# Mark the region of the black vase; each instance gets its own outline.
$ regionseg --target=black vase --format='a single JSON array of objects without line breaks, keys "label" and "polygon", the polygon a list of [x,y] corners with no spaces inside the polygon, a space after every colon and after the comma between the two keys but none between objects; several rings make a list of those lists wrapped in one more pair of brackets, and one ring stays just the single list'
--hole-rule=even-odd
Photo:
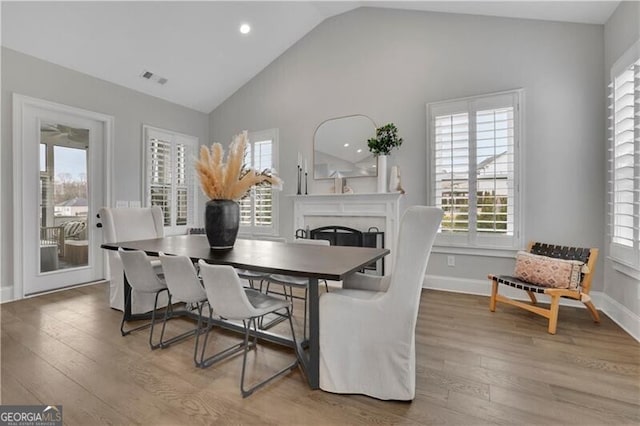
[{"label": "black vase", "polygon": [[239,227],[240,210],[238,202],[230,200],[210,200],[206,203],[205,214],[205,228],[206,234],[209,244],[212,249],[224,250],[233,248],[237,235]]}]

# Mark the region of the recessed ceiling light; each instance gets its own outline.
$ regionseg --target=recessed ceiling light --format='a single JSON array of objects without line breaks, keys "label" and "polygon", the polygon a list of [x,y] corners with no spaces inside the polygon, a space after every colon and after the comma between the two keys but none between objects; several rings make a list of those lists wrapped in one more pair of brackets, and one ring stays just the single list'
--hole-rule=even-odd
[{"label": "recessed ceiling light", "polygon": [[240,32],[243,34],[248,34],[251,30],[251,29],[250,25],[245,23],[240,26]]},{"label": "recessed ceiling light", "polygon": [[362,149],[358,149],[357,152],[357,153],[361,153],[362,151]]},{"label": "recessed ceiling light", "polygon": [[344,147],[348,147],[349,145],[349,143],[345,143],[344,146]]}]

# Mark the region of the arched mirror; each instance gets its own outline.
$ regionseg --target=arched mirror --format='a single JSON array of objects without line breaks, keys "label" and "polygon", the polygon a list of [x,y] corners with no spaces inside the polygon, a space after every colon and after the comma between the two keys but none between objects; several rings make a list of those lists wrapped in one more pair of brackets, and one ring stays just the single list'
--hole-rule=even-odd
[{"label": "arched mirror", "polygon": [[367,140],[376,136],[376,125],[369,117],[362,115],[353,115],[326,120],[320,124],[314,133],[314,179],[321,179],[346,178],[364,176],[377,176],[377,159],[368,149]]}]

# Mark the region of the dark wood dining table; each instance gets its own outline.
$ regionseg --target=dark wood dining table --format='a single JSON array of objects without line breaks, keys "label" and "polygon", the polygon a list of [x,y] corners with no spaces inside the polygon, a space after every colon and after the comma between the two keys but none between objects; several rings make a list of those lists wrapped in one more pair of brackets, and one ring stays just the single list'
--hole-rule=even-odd
[{"label": "dark wood dining table", "polygon": [[[288,275],[309,278],[308,306],[309,330],[308,341],[300,342],[294,346],[293,340],[262,330],[257,331],[258,338],[294,348],[311,389],[319,389],[319,303],[318,280],[340,281],[390,253],[389,249],[336,246],[305,245],[259,240],[238,239],[232,249],[223,251],[211,249],[205,235],[182,235],[152,239],[101,244],[103,249],[114,250],[120,248],[141,250],[152,256],[157,256],[161,252],[166,254],[187,256],[194,262],[204,260],[208,263],[226,265],[261,272]],[[241,332],[241,327],[230,322],[218,321],[216,325]],[[129,309],[125,314],[125,320],[137,319],[137,315],[132,315]],[[130,294],[131,289],[125,276],[125,295]]]}]

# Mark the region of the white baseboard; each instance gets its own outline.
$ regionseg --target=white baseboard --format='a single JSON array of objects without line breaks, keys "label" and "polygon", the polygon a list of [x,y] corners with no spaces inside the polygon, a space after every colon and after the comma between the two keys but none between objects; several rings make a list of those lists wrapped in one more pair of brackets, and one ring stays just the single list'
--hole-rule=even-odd
[{"label": "white baseboard", "polygon": [[13,295],[13,287],[0,287],[0,303],[2,303],[9,302],[14,300]]},{"label": "white baseboard", "polygon": [[617,324],[638,341],[640,341],[640,316],[606,294],[602,294],[602,298],[596,306],[604,312]]},{"label": "white baseboard", "polygon": [[[590,295],[596,307],[603,312],[624,330],[640,343],[640,316],[602,292],[592,291]],[[489,296],[491,291],[491,281],[487,280],[468,279],[433,275],[426,275],[423,284],[423,288],[450,292]],[[518,300],[530,301],[524,292],[511,287],[503,286],[500,291],[502,295]],[[560,305],[586,308],[581,302],[569,299],[560,299]],[[541,295],[541,301],[542,300],[545,296]]]}]

